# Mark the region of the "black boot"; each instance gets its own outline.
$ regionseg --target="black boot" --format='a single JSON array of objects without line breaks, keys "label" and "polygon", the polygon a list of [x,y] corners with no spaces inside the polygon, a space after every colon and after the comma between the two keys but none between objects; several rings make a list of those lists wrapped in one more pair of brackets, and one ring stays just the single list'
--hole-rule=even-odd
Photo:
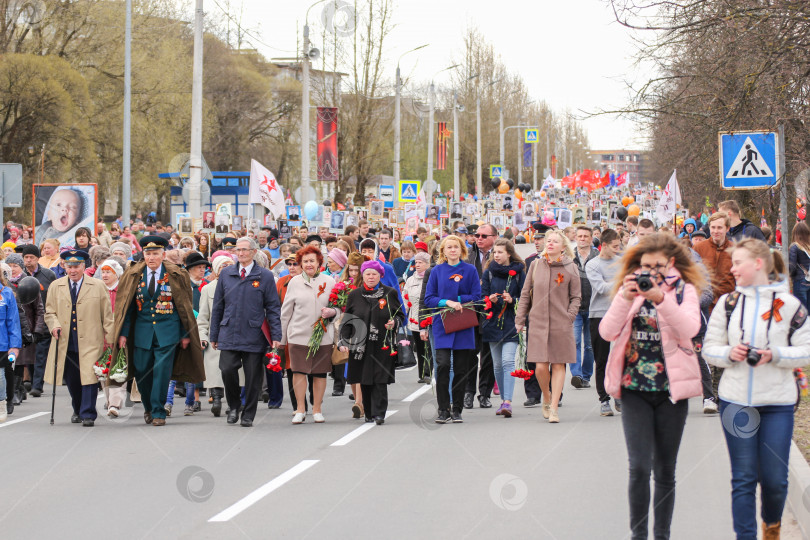
[{"label": "black boot", "polygon": [[223,388],[211,388],[211,395],[213,398],[211,409],[212,412],[215,417],[219,417],[221,413],[222,403],[222,398]]},{"label": "black boot", "polygon": [[15,378],[14,391],[13,404],[16,406],[22,404],[24,390],[23,389],[23,383],[22,378]]}]

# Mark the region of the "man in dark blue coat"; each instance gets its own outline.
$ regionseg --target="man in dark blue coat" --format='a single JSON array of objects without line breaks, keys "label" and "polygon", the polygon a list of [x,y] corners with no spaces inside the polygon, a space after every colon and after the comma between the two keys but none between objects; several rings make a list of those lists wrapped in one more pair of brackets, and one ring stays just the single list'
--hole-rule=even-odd
[{"label": "man in dark blue coat", "polygon": [[259,246],[252,238],[239,238],[234,250],[239,263],[223,270],[218,279],[212,309],[209,338],[212,346],[220,351],[220,366],[229,410],[226,422],[234,425],[238,419],[241,402],[238,371],[241,366],[244,370],[245,382],[245,403],[241,418],[241,426],[251,427],[255,416],[264,378],[265,356],[269,343],[262,329],[263,324],[267,321],[273,348],[278,347],[282,335],[280,319],[280,303],[272,272],[255,264],[253,258]]}]

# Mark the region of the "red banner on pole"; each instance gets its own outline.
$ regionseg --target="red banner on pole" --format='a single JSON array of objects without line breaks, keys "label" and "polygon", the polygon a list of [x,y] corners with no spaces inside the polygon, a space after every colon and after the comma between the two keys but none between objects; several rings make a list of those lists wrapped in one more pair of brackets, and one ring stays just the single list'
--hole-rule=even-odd
[{"label": "red banner on pole", "polygon": [[322,181],[337,181],[339,175],[338,168],[337,123],[338,109],[327,107],[317,107],[317,180]]},{"label": "red banner on pole", "polygon": [[450,137],[450,133],[447,129],[447,122],[437,122],[437,151],[436,170],[445,170],[447,163],[448,138]]}]

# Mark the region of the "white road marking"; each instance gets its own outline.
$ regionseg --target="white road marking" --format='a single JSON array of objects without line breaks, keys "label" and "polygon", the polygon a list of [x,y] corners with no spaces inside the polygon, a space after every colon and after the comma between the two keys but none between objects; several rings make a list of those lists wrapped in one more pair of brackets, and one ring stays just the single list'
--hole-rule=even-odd
[{"label": "white road marking", "polygon": [[294,478],[307,470],[321,460],[303,460],[298,464],[252,492],[245,497],[234,504],[208,520],[208,522],[224,522],[230,520],[263,498]]},{"label": "white road marking", "polygon": [[0,424],[0,428],[7,427],[11,425],[29,420],[38,417],[49,414],[48,412],[40,412],[24,417],[20,418]]},{"label": "white road marking", "polygon": [[[369,423],[365,423],[361,426],[357,428],[343,437],[337,441],[331,444],[330,446],[344,446],[376,426],[377,425],[373,422]],[[390,418],[394,414],[399,411],[392,411],[388,410],[386,414],[386,419]]]},{"label": "white road marking", "polygon": [[404,402],[411,402],[415,400],[423,394],[432,389],[431,385],[423,385],[422,387],[408,396],[401,401]]}]

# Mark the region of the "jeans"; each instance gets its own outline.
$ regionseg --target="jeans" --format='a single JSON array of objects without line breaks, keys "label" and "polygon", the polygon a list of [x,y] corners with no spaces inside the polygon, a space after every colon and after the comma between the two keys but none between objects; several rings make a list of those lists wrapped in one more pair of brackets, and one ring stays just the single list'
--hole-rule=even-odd
[{"label": "jeans", "polygon": [[5,369],[0,368],[0,401],[6,401],[7,397],[6,382],[5,373]]},{"label": "jeans", "polygon": [[[579,312],[576,317],[574,323],[574,329],[576,345],[576,363],[571,365],[571,375],[580,377],[585,380],[590,381],[593,371],[594,358],[588,314],[587,312]],[[583,357],[581,349],[584,340],[584,355]]]},{"label": "jeans", "polygon": [[606,391],[604,385],[605,372],[610,350],[610,343],[604,340],[599,333],[599,325],[602,318],[590,318],[589,320],[594,358],[596,383],[596,388],[600,402],[610,401],[610,397]]},{"label": "jeans", "polygon": [[676,461],[688,411],[688,400],[684,399],[674,404],[670,400],[668,392],[642,392],[622,389],[622,420],[629,460],[629,479],[628,492],[631,534],[632,540],[646,540],[648,536],[648,520],[650,501],[650,473],[654,470],[655,489],[653,506],[654,520],[654,539],[659,540],[669,539],[675,500],[675,477]]},{"label": "jeans", "polygon": [[[195,384],[191,383],[184,383],[185,389],[186,390],[185,405],[193,407],[195,403]],[[176,380],[170,380],[167,395],[166,404],[173,406],[174,402],[174,395],[177,382]]]},{"label": "jeans", "polygon": [[793,428],[794,414],[792,405],[746,407],[720,400],[719,409],[730,458],[732,477],[732,513],[735,532],[738,540],[757,539],[756,490],[759,482],[761,493],[761,518],[766,524],[780,523],[788,489],[788,464]]},{"label": "jeans", "polygon": [[518,342],[507,342],[489,343],[492,355],[495,376],[500,392],[502,400],[511,402],[513,398],[515,379],[510,374],[515,368],[515,359]]},{"label": "jeans", "polygon": [[799,299],[806,309],[810,309],[810,287],[810,283],[802,277],[802,278],[793,280],[793,295]]}]

